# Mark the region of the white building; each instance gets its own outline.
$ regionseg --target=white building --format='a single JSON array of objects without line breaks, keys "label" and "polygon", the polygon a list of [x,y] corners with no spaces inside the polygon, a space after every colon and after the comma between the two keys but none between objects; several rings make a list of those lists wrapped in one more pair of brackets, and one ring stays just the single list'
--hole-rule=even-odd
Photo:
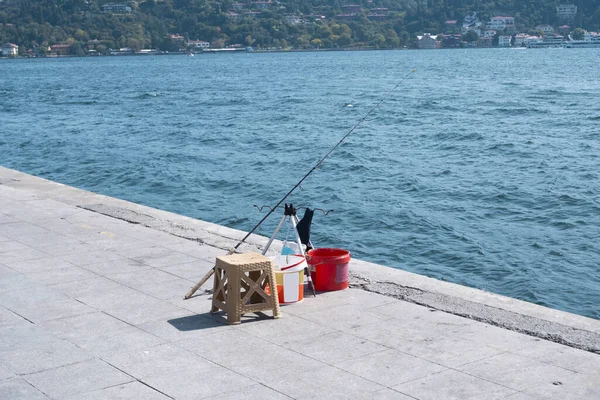
[{"label": "white building", "polygon": [[569,19],[574,18],[577,14],[577,6],[572,4],[561,4],[557,6],[557,16],[560,18],[565,19]]},{"label": "white building", "polygon": [[[478,30],[482,26],[482,22],[478,19],[476,12],[472,12],[465,15],[461,29],[461,34],[465,34],[470,30]],[[480,36],[480,32],[475,31],[479,34]]]},{"label": "white building", "polygon": [[233,21],[236,21],[240,19],[241,17],[241,15],[237,13],[232,12],[228,12],[227,15],[227,17]]},{"label": "white building", "polygon": [[511,45],[511,41],[512,37],[510,36],[499,36],[498,41],[498,46],[501,47],[510,47]]},{"label": "white building", "polygon": [[274,5],[273,4],[271,1],[255,1],[250,3],[251,7],[255,9],[267,9]]},{"label": "white building", "polygon": [[524,46],[525,42],[525,41],[529,36],[529,35],[524,33],[520,33],[514,36],[514,47],[520,47]]},{"label": "white building", "polygon": [[15,44],[10,43],[6,43],[0,46],[0,56],[7,57],[14,57],[18,56],[18,46]]},{"label": "white building", "polygon": [[514,17],[506,16],[494,16],[496,17],[492,17],[490,21],[486,26],[490,29],[498,30],[502,30],[506,28],[513,28],[515,24]]},{"label": "white building", "polygon": [[187,42],[188,47],[198,49],[205,49],[210,47],[210,43],[205,41],[195,40],[191,40]]},{"label": "white building", "polygon": [[539,25],[535,27],[536,30],[541,31],[544,35],[548,35],[554,33],[554,29],[552,26],[548,25]]},{"label": "white building", "polygon": [[439,47],[439,42],[436,37],[437,36],[433,36],[429,33],[425,33],[421,36],[417,36],[418,46],[421,49],[434,49]]},{"label": "white building", "polygon": [[464,16],[463,26],[465,26],[465,27],[474,25],[480,22],[477,16],[477,13],[475,12],[471,12],[473,13],[469,13]]},{"label": "white building", "polygon": [[128,6],[124,4],[107,4],[102,6],[102,13],[113,14],[130,14],[132,10],[131,7]]},{"label": "white building", "polygon": [[300,24],[302,21],[300,17],[296,15],[289,15],[285,16],[286,23],[293,25]]},{"label": "white building", "polygon": [[484,31],[483,32],[482,37],[492,37],[492,38],[496,35],[497,31],[495,30],[488,29]]}]

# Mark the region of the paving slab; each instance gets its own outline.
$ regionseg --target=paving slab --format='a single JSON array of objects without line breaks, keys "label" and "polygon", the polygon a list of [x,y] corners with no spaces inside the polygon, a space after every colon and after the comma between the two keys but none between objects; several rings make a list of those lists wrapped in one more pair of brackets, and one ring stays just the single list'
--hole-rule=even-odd
[{"label": "paving slab", "polygon": [[209,361],[183,348],[169,344],[165,344],[127,352],[121,352],[107,358],[111,364],[133,376],[150,386],[173,397],[185,399],[204,398],[228,392],[233,392],[241,388],[257,384],[250,379]]},{"label": "paving slab", "polygon": [[61,293],[44,286],[26,286],[26,287],[2,293],[0,300],[0,305],[8,309],[14,310],[18,309],[25,308],[61,300],[67,300],[67,297]]},{"label": "paving slab", "polygon": [[503,351],[487,345],[479,344],[471,341],[456,337],[437,335],[439,336],[406,340],[406,342],[395,345],[397,350],[452,368],[480,360],[502,353]]},{"label": "paving slab", "polygon": [[[207,289],[203,289],[200,294],[196,293],[194,297],[197,301],[193,301],[185,300],[183,296],[179,293],[186,293],[190,290],[187,288],[182,292],[178,292],[178,294],[171,298],[164,300],[182,309],[200,314],[206,315],[208,316],[210,309],[203,300],[209,301],[212,297],[212,293],[205,291]],[[214,316],[219,317],[222,323],[226,323],[226,318],[221,318],[219,313]]]},{"label": "paving slab", "polygon": [[283,318],[278,320],[266,319],[258,323],[251,323],[243,324],[236,328],[267,341],[287,347],[296,346],[300,343],[312,343],[316,346],[323,342],[319,339],[330,333],[342,334],[339,330],[322,325],[301,317],[287,314],[286,311],[294,305],[282,306],[282,312],[287,315]]},{"label": "paving slab", "polygon": [[113,400],[129,400],[133,399],[148,400],[167,400],[171,398],[142,383],[136,381],[130,383],[114,386],[85,393],[80,393],[67,398],[70,400],[104,400],[108,399]]},{"label": "paving slab", "polygon": [[298,373],[320,368],[325,365],[312,357],[306,356],[281,346],[273,344],[237,329],[233,329],[211,336],[209,341],[202,338],[185,339],[174,344],[184,348],[206,359],[258,382],[265,383],[279,377],[285,376],[292,370]]},{"label": "paving slab", "polygon": [[99,312],[46,322],[42,325],[57,336],[73,344],[84,351],[95,356],[104,357],[115,353],[165,343],[164,339],[133,326],[106,314]]},{"label": "paving slab", "polygon": [[[223,313],[211,314],[210,281],[191,300],[182,300],[189,288],[211,269],[216,256],[225,254],[245,233],[220,226],[62,185],[0,167],[0,398],[55,399],[152,398],[199,399],[209,398],[378,399],[591,399],[600,399],[600,350],[600,321],[594,320],[356,260],[351,261],[351,289],[318,294],[316,298],[306,291],[303,302],[282,307],[283,318],[274,321],[268,314],[247,314],[239,326],[227,326]],[[243,250],[259,251],[269,238],[252,235]]]},{"label": "paving slab", "polygon": [[166,320],[162,319],[137,325],[138,328],[170,342],[174,342],[193,338],[198,339],[209,335],[220,334],[232,329],[236,329],[235,327],[226,325],[222,322],[210,317],[205,314],[200,314],[187,310],[182,310],[180,316]]},{"label": "paving slab", "polygon": [[18,272],[13,269],[1,264],[0,265],[0,278],[18,274]]},{"label": "paving slab", "polygon": [[23,379],[19,378],[9,379],[0,381],[0,397],[4,399],[17,400],[48,400],[50,398]]},{"label": "paving slab", "polygon": [[19,327],[15,329],[4,328],[0,329],[0,335],[11,336],[19,336],[18,341],[11,341],[4,337],[0,343],[0,362],[16,374],[28,374],[40,371],[54,368],[90,359],[92,356],[72,344],[41,331],[41,328],[35,329],[29,329],[29,327]]},{"label": "paving slab", "polygon": [[295,399],[321,399],[325,398],[332,399],[362,399],[369,398],[375,392],[383,390],[386,387],[376,383],[331,366],[326,366],[320,368],[298,373],[292,371],[284,378],[270,380],[268,386]]},{"label": "paving slab", "polygon": [[164,247],[157,245],[153,245],[149,244],[144,247],[124,248],[115,249],[116,253],[122,256],[142,263],[147,260],[151,260],[157,258],[168,256],[175,252]]},{"label": "paving slab", "polygon": [[107,364],[107,363],[97,359],[91,360],[51,369],[24,376],[24,379],[36,388],[49,396],[53,398],[65,398],[71,396],[93,391],[116,385],[134,381],[132,377]]},{"label": "paving slab", "polygon": [[292,340],[285,342],[286,347],[299,353],[331,365],[336,364],[343,364],[359,357],[381,352],[388,349],[386,347],[371,341],[351,335],[341,331],[334,331],[334,332],[308,338]]},{"label": "paving slab", "polygon": [[1,365],[0,366],[0,381],[1,381],[12,378],[16,378],[16,375],[11,371],[7,368]]},{"label": "paving slab", "polygon": [[373,400],[413,400],[416,398],[401,393],[392,389],[387,388],[370,394],[369,398]]},{"label": "paving slab", "polygon": [[323,292],[318,294],[319,301],[310,301],[315,299],[312,294],[307,292],[305,297],[306,301],[296,304],[288,309],[288,313],[295,315],[312,315],[317,312],[333,308],[339,306],[347,306],[345,305],[360,306],[364,309],[383,305],[396,302],[388,297],[373,293],[371,293],[361,290],[346,290],[338,292]]},{"label": "paving slab", "polygon": [[465,365],[458,367],[460,371],[486,380],[495,382],[518,391],[525,391],[533,387],[536,387],[544,390],[536,390],[541,393],[546,392],[547,388],[551,389],[573,379],[578,375],[575,372],[559,367],[507,352]]},{"label": "paving slab", "polygon": [[95,251],[103,249],[102,247],[97,245],[83,242],[76,241],[70,243],[52,244],[46,245],[38,249],[47,254],[55,256],[66,256],[71,255],[82,254]]},{"label": "paving slab", "polygon": [[78,300],[87,305],[102,311],[119,319],[133,325],[137,325],[163,318],[167,319],[171,316],[179,312],[180,308],[165,301],[160,300],[125,286],[123,286],[118,289],[96,294],[80,297]]},{"label": "paving slab", "polygon": [[41,272],[63,268],[71,267],[75,266],[75,265],[64,260],[56,257],[49,256],[39,259],[16,262],[10,263],[10,268],[23,274],[29,274]]},{"label": "paving slab", "polygon": [[28,326],[32,324],[30,321],[8,309],[0,305],[0,329],[7,327],[13,327],[19,325]]},{"label": "paving slab", "polygon": [[30,247],[43,251],[48,248],[52,246],[77,245],[83,245],[86,243],[79,238],[66,236],[56,232],[48,231],[47,233],[36,235],[21,237],[17,240],[21,243]]},{"label": "paving slab", "polygon": [[293,398],[271,389],[264,385],[258,384],[252,386],[243,388],[234,392],[231,392],[214,396],[209,398],[211,400],[235,400],[239,399],[256,400],[272,399],[275,400],[288,400]]},{"label": "paving slab", "polygon": [[367,310],[362,310],[358,307],[354,305],[348,304],[349,305],[344,305],[317,311],[307,314],[301,314],[305,319],[339,330],[349,330],[363,326],[368,325],[383,324],[384,319],[373,313],[372,313]]},{"label": "paving slab", "polygon": [[388,387],[393,387],[402,383],[429,376],[448,369],[447,367],[394,349],[388,349],[386,350],[351,359],[347,361],[337,363],[335,366],[353,374]]},{"label": "paving slab", "polygon": [[478,399],[484,400],[501,399],[505,398],[509,395],[517,392],[516,390],[454,370],[447,370],[423,378],[399,385],[394,387],[395,390],[421,400],[433,400],[437,399],[458,400]]},{"label": "paving slab", "polygon": [[92,295],[122,288],[123,286],[117,282],[101,276],[97,276],[97,277],[75,281],[50,285],[46,286],[50,289],[73,299],[77,299]]},{"label": "paving slab", "polygon": [[172,265],[176,265],[189,262],[197,261],[200,260],[196,257],[186,254],[173,251],[169,251],[171,252],[167,255],[159,257],[148,257],[134,258],[141,262],[152,267],[160,268],[164,268],[168,267]]},{"label": "paving slab", "polygon": [[96,277],[96,274],[84,268],[75,266],[66,266],[47,271],[43,271],[30,273],[25,274],[34,280],[45,285],[51,285],[79,281]]},{"label": "paving slab", "polygon": [[41,304],[14,303],[10,306],[10,310],[22,317],[34,323],[38,324],[46,321],[95,312],[96,310],[74,299],[67,298],[67,299],[48,302],[45,302]]},{"label": "paving slab", "polygon": [[218,394],[237,393],[250,386],[254,385],[256,382],[219,366],[206,362],[197,362],[191,369],[186,366],[171,370],[169,372],[147,376],[143,380],[144,383],[176,399],[191,400],[209,398]]},{"label": "paving slab", "polygon": [[184,307],[182,299],[181,293],[186,293],[193,287],[196,282],[186,279],[180,278],[176,278],[158,283],[146,282],[141,283],[135,286],[135,289],[141,292],[160,300],[164,300],[176,306]]},{"label": "paving slab", "polygon": [[27,276],[23,274],[10,274],[2,279],[0,282],[0,293],[6,293],[11,292],[17,290],[25,290],[36,286],[36,282]]},{"label": "paving slab", "polygon": [[175,371],[193,366],[197,363],[206,364],[207,361],[201,357],[183,348],[170,343],[151,346],[147,346],[137,349],[119,352],[105,357],[108,362],[121,370],[134,377],[140,379],[153,375],[162,374],[168,374],[172,371]]},{"label": "paving slab", "polygon": [[179,277],[164,271],[155,268],[147,267],[146,269],[135,271],[112,274],[111,279],[122,284],[123,285],[132,288],[138,288],[147,284],[158,286],[172,280],[180,279]]},{"label": "paving slab", "polygon": [[20,221],[18,222],[2,224],[0,226],[0,234],[4,236],[18,241],[21,238],[23,238],[48,234],[51,232],[44,228],[29,222]]},{"label": "paving slab", "polygon": [[64,260],[68,262],[73,265],[80,266],[84,266],[92,264],[98,264],[111,261],[124,259],[126,258],[118,254],[113,251],[99,250],[81,254],[61,256],[60,259]]},{"label": "paving slab", "polygon": [[[0,213],[0,224],[2,224],[18,222],[19,220],[10,216]],[[1,238],[0,241],[2,241]],[[7,239],[6,237],[5,239]]]},{"label": "paving slab", "polygon": [[212,262],[200,259],[194,261],[178,264],[172,264],[158,268],[163,271],[167,272],[176,276],[193,281],[194,283],[197,281],[214,267],[214,259]]},{"label": "paving slab", "polygon": [[586,374],[576,374],[563,381],[553,381],[551,385],[544,383],[533,385],[523,390],[523,393],[543,399],[600,399],[600,378],[596,372],[590,375]]},{"label": "paving slab", "polygon": [[59,234],[59,237],[64,236],[85,242],[99,236],[103,230],[101,227],[96,226],[85,220],[72,217],[59,218],[61,219],[51,218],[36,221],[35,224],[41,226],[55,234]]},{"label": "paving slab", "polygon": [[588,352],[583,352],[573,348],[540,339],[534,341],[527,346],[516,350],[516,354],[534,359],[538,361],[553,365],[575,372],[583,374],[597,374],[600,370],[600,357],[596,354]]},{"label": "paving slab", "polygon": [[96,263],[92,263],[83,265],[81,267],[98,275],[106,277],[112,277],[112,274],[115,274],[148,270],[150,267],[140,262],[127,258],[119,256],[119,258],[109,260]]},{"label": "paving slab", "polygon": [[539,397],[535,397],[522,392],[517,392],[513,394],[506,397],[505,399],[510,400],[538,400],[542,399]]},{"label": "paving slab", "polygon": [[9,251],[2,253],[2,264],[9,265],[14,262],[18,262],[25,261],[29,260],[42,259],[48,256],[48,254],[38,250],[32,248],[27,245],[26,249],[22,249]]},{"label": "paving slab", "polygon": [[6,238],[7,239],[1,242],[0,250],[0,254],[3,254],[17,252],[23,250],[27,250],[32,248],[18,241],[12,239]]}]

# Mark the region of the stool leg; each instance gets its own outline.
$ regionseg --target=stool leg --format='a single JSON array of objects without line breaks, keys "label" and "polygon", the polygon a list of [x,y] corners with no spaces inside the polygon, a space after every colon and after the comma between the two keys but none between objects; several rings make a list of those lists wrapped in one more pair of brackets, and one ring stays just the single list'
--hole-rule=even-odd
[{"label": "stool leg", "polygon": [[235,325],[240,324],[241,316],[241,294],[240,281],[241,277],[238,275],[240,274],[237,270],[233,272],[230,270],[230,274],[227,285],[226,301],[227,315],[228,323]]},{"label": "stool leg", "polygon": [[271,267],[270,271],[269,278],[270,295],[273,303],[273,318],[276,319],[281,318],[281,313],[276,284],[275,272]]},{"label": "stool leg", "polygon": [[215,267],[214,271],[215,271],[214,275],[213,286],[213,299],[210,313],[215,313],[219,311],[219,307],[216,306],[217,303],[216,300],[224,301],[225,300],[222,294],[218,289],[221,282],[223,278],[223,271],[221,268]]}]

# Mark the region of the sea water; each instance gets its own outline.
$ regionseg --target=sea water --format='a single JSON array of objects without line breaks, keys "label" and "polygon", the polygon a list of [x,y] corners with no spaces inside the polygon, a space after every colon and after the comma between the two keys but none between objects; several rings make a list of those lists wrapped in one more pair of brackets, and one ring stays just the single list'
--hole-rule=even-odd
[{"label": "sea water", "polygon": [[[70,185],[243,230],[251,229],[265,214],[252,206],[273,205],[361,118],[413,68],[417,68],[302,185],[289,200],[296,205],[336,211],[329,214],[315,213],[311,237],[316,247],[340,247],[350,250],[354,257],[600,319],[600,80],[597,76],[600,49],[471,49],[459,50],[221,54],[203,54],[196,57],[164,56],[0,60],[0,165]],[[278,211],[258,231],[268,237],[282,215]]]}]

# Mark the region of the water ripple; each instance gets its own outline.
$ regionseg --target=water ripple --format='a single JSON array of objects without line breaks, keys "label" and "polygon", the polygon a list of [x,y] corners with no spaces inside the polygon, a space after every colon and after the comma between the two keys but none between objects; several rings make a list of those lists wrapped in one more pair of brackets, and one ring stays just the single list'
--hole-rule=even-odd
[{"label": "water ripple", "polygon": [[[411,68],[418,68],[291,197],[293,203],[337,210],[327,217],[316,214],[311,235],[316,246],[346,247],[357,257],[600,319],[597,300],[600,296],[600,183],[600,135],[597,128],[600,110],[592,100],[600,97],[600,81],[588,79],[598,54],[578,48],[562,52],[519,52],[519,80],[506,64],[506,53],[492,49],[473,52],[352,52],[227,55],[220,57],[174,57],[23,60],[0,64],[3,72],[18,79],[7,80],[0,90],[0,164],[68,184],[248,231],[263,216],[251,205],[274,204]],[[279,218],[272,218],[259,231],[269,236]],[[209,78],[197,71],[211,71]]]}]

